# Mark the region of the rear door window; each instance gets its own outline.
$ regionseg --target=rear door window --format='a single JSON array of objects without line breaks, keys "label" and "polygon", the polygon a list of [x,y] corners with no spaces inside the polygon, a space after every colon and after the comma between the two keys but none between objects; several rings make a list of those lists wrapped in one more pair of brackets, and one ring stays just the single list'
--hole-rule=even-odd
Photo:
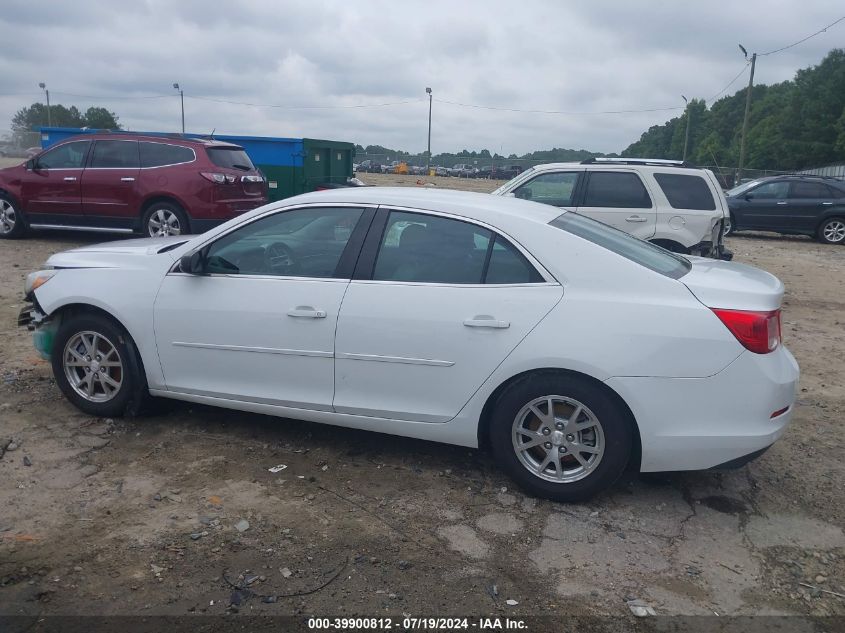
[{"label": "rear door window", "polygon": [[101,140],[96,142],[94,148],[90,164],[90,168],[116,168],[137,169],[140,165],[138,141],[109,140],[103,141]]},{"label": "rear door window", "polygon": [[790,193],[790,198],[803,199],[823,199],[831,197],[828,187],[820,183],[810,182],[793,181]]},{"label": "rear door window", "polygon": [[504,238],[483,227],[464,221],[419,213],[392,211],[389,216],[378,253],[372,279],[384,281],[459,284],[505,284],[544,283],[544,279],[519,251]]},{"label": "rear door window", "polygon": [[715,210],[717,207],[713,196],[707,183],[703,177],[689,174],[655,173],[654,177],[665,195],[671,207],[677,209],[704,210]]},{"label": "rear door window", "polygon": [[195,161],[195,153],[191,148],[172,144],[151,142],[140,142],[140,154],[141,166],[146,168],[180,164]]},{"label": "rear door window", "polygon": [[583,203],[579,206],[588,207],[633,208],[652,208],[652,203],[650,197],[645,187],[637,174],[629,172],[601,172],[595,171],[588,173],[588,179]]},{"label": "rear door window", "polygon": [[211,161],[217,166],[230,169],[237,169],[243,171],[250,171],[256,169],[245,150],[241,148],[210,147],[205,149]]}]

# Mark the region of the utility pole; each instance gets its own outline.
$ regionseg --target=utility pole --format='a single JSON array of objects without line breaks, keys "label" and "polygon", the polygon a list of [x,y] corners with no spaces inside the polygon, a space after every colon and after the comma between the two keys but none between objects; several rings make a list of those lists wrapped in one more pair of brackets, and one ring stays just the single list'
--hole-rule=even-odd
[{"label": "utility pole", "polygon": [[46,85],[44,82],[39,83],[39,87],[45,91],[46,96],[47,118],[47,126],[52,128],[51,121],[50,102],[49,91],[46,87]]},{"label": "utility pole", "polygon": [[691,114],[689,108],[689,103],[687,99],[684,95],[681,95],[686,105],[685,107],[687,120],[686,121],[686,127],[684,147],[683,152],[683,156],[682,160],[686,161],[688,149],[689,142],[690,128],[690,118]]},{"label": "utility pole", "polygon": [[426,173],[427,176],[430,175],[431,149],[431,132],[432,110],[432,101],[433,99],[432,90],[430,87],[426,87],[426,92],[429,96],[429,105],[428,128],[427,158]]},{"label": "utility pole", "polygon": [[185,135],[185,124],[184,101],[184,95],[183,91],[178,83],[174,83],[173,88],[179,91],[181,103],[181,114],[182,134]]},{"label": "utility pole", "polygon": [[[737,175],[737,185],[741,183],[745,157],[748,129],[751,100],[753,83],[757,54],[753,53],[751,59],[751,65],[749,81],[747,90],[745,110],[742,131],[740,153]],[[747,58],[747,52],[743,46],[739,45],[740,48]]]}]

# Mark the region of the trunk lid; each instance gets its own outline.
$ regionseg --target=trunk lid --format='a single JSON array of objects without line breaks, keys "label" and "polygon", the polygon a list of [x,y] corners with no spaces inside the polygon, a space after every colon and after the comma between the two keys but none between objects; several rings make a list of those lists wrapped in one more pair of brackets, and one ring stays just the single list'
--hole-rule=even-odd
[{"label": "trunk lid", "polygon": [[784,292],[784,285],[779,279],[765,271],[743,264],[698,257],[686,257],[692,264],[691,270],[680,279],[700,302],[708,307],[752,311],[772,311],[780,308]]}]

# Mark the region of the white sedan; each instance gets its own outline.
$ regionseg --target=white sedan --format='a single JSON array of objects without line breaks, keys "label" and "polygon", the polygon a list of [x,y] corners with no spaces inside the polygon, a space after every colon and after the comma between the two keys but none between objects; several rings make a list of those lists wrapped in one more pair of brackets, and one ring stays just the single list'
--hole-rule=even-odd
[{"label": "white sedan", "polygon": [[36,347],[51,360],[58,386],[70,401],[87,414],[112,417],[137,408],[150,395],[474,447],[489,446],[503,469],[529,492],[558,500],[581,500],[609,487],[627,466],[644,472],[735,467],[758,455],[780,437],[791,417],[799,367],[781,342],[780,317],[783,284],[770,274],[742,264],[679,256],[590,219],[546,205],[488,195],[426,189],[346,188],[303,195],[251,211],[200,236],[118,241],[58,253],[27,279],[28,305],[19,320],[33,329]]}]

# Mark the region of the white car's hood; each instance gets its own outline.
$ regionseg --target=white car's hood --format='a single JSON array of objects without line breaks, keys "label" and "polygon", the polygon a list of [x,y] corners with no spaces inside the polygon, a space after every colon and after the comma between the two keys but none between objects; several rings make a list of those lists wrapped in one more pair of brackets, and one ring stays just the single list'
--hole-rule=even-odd
[{"label": "white car's hood", "polygon": [[170,254],[173,250],[190,239],[190,236],[170,236],[164,237],[123,240],[101,243],[80,247],[52,255],[47,262],[48,266],[59,268],[118,267],[129,264],[136,266],[141,265],[143,259],[156,260],[153,256],[160,255],[170,261],[176,256]]},{"label": "white car's hood", "polygon": [[687,257],[692,263],[692,270],[679,279],[707,307],[739,310],[766,311],[777,310],[781,305],[785,287],[779,279],[765,271],[743,264],[698,257]]}]

